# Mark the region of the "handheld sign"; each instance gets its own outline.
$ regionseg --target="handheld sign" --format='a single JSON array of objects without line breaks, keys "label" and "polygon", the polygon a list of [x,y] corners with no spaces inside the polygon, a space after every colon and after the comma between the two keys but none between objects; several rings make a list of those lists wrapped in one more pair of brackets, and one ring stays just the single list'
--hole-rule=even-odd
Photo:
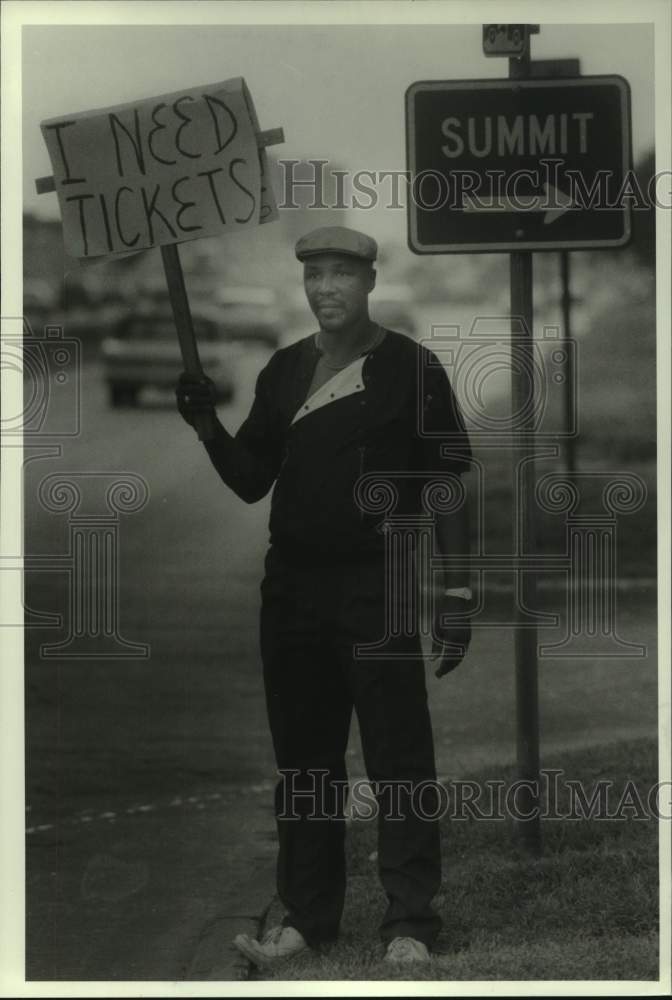
[{"label": "handheld sign", "polygon": [[54,172],[54,185],[59,199],[66,252],[76,258],[112,256],[248,228],[278,217],[267,173],[265,155],[258,148],[253,105],[242,77],[126,104],[54,118],[40,123]]},{"label": "handheld sign", "polygon": [[409,246],[415,253],[433,253],[604,248],[624,246],[630,239],[631,166],[630,95],[628,83],[619,75],[570,79],[526,79],[416,82],[406,91],[407,153],[412,186],[409,201]]},{"label": "handheld sign", "polygon": [[[124,256],[156,246],[160,249],[180,347],[187,374],[203,376],[177,243],[249,228],[278,218],[263,147],[285,140],[281,128],[261,133],[252,99],[243,78],[234,79],[103,109],[62,116],[40,123],[55,176],[36,180],[38,194],[56,190],[60,204],[66,254],[81,260]],[[199,417],[195,426],[202,441],[214,435],[214,423],[207,414]]]}]

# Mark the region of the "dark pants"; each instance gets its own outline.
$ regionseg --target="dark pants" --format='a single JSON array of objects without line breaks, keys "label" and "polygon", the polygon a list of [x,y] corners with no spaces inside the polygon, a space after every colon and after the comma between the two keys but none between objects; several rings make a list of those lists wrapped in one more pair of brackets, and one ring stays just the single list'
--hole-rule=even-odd
[{"label": "dark pants", "polygon": [[[345,756],[353,706],[357,712],[367,773],[378,799],[378,872],[389,903],[380,928],[384,943],[397,936],[410,936],[431,945],[442,924],[430,904],[440,885],[440,852],[438,820],[422,818],[437,814],[436,772],[422,658],[417,635],[393,638],[386,644],[384,659],[361,659],[354,654],[353,644],[379,641],[385,633],[385,583],[383,559],[353,565],[289,566],[269,552],[262,590],[261,643],[268,714],[280,779],[276,788],[275,803],[279,842],[278,893],[288,913],[285,922],[299,930],[311,946],[337,937],[345,892],[344,813],[347,782]],[[412,794],[421,782],[429,782],[422,791],[420,812]]]}]

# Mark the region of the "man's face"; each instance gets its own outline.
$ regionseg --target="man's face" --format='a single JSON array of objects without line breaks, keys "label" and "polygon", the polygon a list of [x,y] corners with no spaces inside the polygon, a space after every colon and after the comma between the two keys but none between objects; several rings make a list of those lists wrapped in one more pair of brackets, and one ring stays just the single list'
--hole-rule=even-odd
[{"label": "man's face", "polygon": [[375,284],[375,272],[367,261],[349,255],[324,253],[309,257],[304,263],[304,287],[309,304],[322,329],[329,332],[336,332],[350,327],[368,316],[368,296]]}]

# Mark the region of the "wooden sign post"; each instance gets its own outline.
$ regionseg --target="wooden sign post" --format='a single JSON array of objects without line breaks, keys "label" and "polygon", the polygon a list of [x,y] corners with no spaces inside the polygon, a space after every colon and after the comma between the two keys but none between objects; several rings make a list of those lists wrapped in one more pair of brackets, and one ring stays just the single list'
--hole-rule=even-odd
[{"label": "wooden sign post", "polygon": [[[177,244],[170,244],[161,247],[162,260],[180,347],[186,374],[199,377],[204,375],[199,355],[187,293]],[[213,420],[208,413],[196,418],[195,426],[200,440],[207,440],[213,436]]]}]

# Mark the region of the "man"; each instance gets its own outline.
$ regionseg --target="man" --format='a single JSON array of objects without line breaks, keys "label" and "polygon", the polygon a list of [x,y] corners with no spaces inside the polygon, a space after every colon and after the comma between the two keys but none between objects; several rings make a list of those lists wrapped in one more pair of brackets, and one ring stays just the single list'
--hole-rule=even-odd
[{"label": "man", "polygon": [[[366,767],[378,804],[378,873],[389,903],[379,931],[390,962],[426,961],[442,922],[430,904],[440,885],[440,849],[436,803],[438,796],[422,654],[417,630],[390,629],[389,616],[408,614],[409,596],[385,575],[385,516],[356,494],[359,489],[377,475],[397,500],[393,516],[423,514],[423,485],[468,470],[471,449],[447,376],[434,355],[403,335],[380,327],[369,317],[368,297],[375,284],[376,241],[365,235],[340,226],[311,231],[296,244],[308,302],[319,324],[319,332],[276,352],[259,375],[252,410],[233,438],[214,416],[212,382],[182,377],[177,391],[179,411],[191,424],[206,415],[213,427],[204,443],[212,463],[225,483],[247,502],[259,501],[274,484],[270,520],[270,544],[262,587],[261,648],[268,715],[280,779],[274,796],[279,844],[277,886],[287,917],[260,942],[240,934],[234,944],[259,965],[337,938],[345,891],[344,815],[347,781],[345,755],[353,706],[357,712]],[[467,568],[463,557],[460,569],[446,570],[434,628],[437,677],[457,667],[469,644]],[[464,506],[456,513],[436,516],[436,539],[440,553],[460,557],[469,553]],[[425,782],[422,815],[414,808],[412,790]]]}]

